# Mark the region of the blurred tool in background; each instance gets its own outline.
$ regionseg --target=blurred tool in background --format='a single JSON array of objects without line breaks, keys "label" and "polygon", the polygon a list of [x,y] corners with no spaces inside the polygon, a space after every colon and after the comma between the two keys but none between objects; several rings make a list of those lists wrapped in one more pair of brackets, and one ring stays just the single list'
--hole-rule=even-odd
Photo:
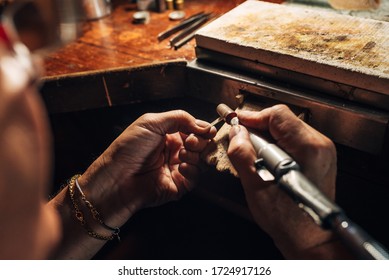
[{"label": "blurred tool in background", "polygon": [[82,0],[83,10],[84,8],[86,19],[88,20],[92,20],[99,19],[108,15],[111,14],[111,1],[109,0]]},{"label": "blurred tool in background", "polygon": [[180,31],[177,35],[170,39],[170,46],[176,50],[178,49],[191,40],[194,36],[196,31],[202,26],[209,20],[214,16],[210,13],[201,12],[190,17],[184,20],[177,25],[165,31],[160,33],[157,38],[160,42],[164,40],[174,34]]}]

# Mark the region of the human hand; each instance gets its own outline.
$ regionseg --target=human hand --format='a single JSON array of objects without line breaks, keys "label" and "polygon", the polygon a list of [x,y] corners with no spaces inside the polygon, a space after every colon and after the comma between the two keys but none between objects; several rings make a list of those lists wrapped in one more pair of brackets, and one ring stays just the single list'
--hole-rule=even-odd
[{"label": "human hand", "polygon": [[135,212],[140,208],[154,206],[178,199],[193,188],[201,165],[199,154],[205,147],[209,140],[215,136],[217,130],[204,121],[197,120],[189,114],[183,111],[173,111],[159,114],[146,114],[142,116],[127,128],[93,164],[82,176],[79,181],[81,186],[93,185],[98,187],[98,192],[96,188],[90,195],[95,197],[88,197],[92,201],[101,201],[99,208],[104,215],[111,218],[109,224],[116,225],[121,225]]},{"label": "human hand", "polygon": [[330,241],[333,237],[330,233],[322,230],[308,217],[297,206],[292,200],[273,183],[263,182],[257,174],[253,163],[256,159],[256,154],[252,146],[245,126],[262,131],[270,132],[276,144],[282,148],[298,162],[304,174],[331,199],[335,198],[336,152],[334,144],[326,137],[299,119],[284,105],[277,105],[259,112],[239,111],[238,116],[240,121],[244,126],[233,126],[230,132],[230,141],[228,154],[232,163],[239,173],[249,207],[256,221],[273,239],[278,247],[287,258],[303,257],[303,252]]}]

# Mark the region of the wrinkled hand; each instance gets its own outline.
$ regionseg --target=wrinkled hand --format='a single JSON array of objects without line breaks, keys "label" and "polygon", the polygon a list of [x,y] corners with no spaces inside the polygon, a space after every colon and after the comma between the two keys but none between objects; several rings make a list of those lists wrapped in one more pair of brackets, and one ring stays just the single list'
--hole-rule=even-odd
[{"label": "wrinkled hand", "polygon": [[[89,181],[88,174],[103,173],[95,182],[99,184],[105,200],[109,200],[112,209],[105,211],[111,211],[114,216],[119,214],[121,218],[117,218],[111,224],[123,223],[135,212],[140,208],[154,206],[178,199],[193,188],[201,165],[199,154],[205,147],[208,142],[216,133],[215,128],[211,128],[208,123],[196,119],[185,111],[172,111],[158,114],[145,114],[128,127],[111,145],[103,154],[80,179]],[[80,184],[89,184],[87,183],[80,180]],[[111,186],[108,191],[107,186]]]},{"label": "wrinkled hand", "polygon": [[[231,161],[238,172],[244,188],[249,207],[257,223],[272,237],[279,249],[283,252],[285,256],[295,258],[303,251],[327,242],[332,238],[331,234],[322,230],[308,217],[297,206],[291,199],[274,184],[262,181],[257,174],[253,163],[257,157],[250,142],[247,130],[242,125],[231,128],[228,154]],[[324,192],[329,198],[334,199],[335,193],[336,161],[336,151],[333,143],[327,138],[299,119],[285,105],[277,105],[258,112],[243,111],[238,113],[240,122],[245,126],[261,131],[270,132],[276,143],[297,161],[301,167],[304,174]]]}]

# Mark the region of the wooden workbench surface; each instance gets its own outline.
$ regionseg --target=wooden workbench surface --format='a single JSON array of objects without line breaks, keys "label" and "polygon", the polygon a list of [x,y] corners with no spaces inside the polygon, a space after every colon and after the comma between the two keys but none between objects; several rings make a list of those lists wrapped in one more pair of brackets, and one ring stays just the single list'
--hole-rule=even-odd
[{"label": "wooden workbench surface", "polygon": [[[90,71],[101,70],[123,67],[134,67],[155,62],[179,59],[191,60],[195,57],[194,48],[194,40],[184,46],[176,51],[168,47],[168,39],[160,43],[157,40],[157,35],[168,28],[178,24],[174,21],[170,21],[168,17],[169,11],[163,13],[151,12],[151,18],[149,24],[132,24],[133,15],[136,11],[136,4],[131,4],[131,0],[113,0],[113,10],[110,16],[101,19],[84,23],[83,28],[84,34],[76,41],[63,47],[45,58],[46,77]],[[185,0],[185,11],[188,16],[202,11],[209,12],[213,12],[219,15],[223,14],[243,2],[245,0]],[[271,2],[283,2],[279,0],[268,1]]]}]

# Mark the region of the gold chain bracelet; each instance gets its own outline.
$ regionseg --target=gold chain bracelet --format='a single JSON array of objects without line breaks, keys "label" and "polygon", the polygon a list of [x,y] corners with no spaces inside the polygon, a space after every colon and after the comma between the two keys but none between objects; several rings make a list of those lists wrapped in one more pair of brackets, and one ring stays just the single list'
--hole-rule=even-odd
[{"label": "gold chain bracelet", "polygon": [[[71,178],[68,185],[69,187],[69,193],[72,204],[75,211],[75,217],[86,230],[89,236],[97,239],[104,240],[112,240],[116,237],[120,242],[120,238],[119,234],[120,230],[118,227],[114,228],[109,226],[105,224],[101,218],[99,213],[96,209],[91,203],[91,202],[87,200],[85,195],[82,190],[78,182],[78,178],[82,175],[77,174]],[[82,199],[90,210],[93,218],[101,224],[105,228],[114,232],[109,236],[102,235],[93,231],[87,224],[85,220],[83,212],[80,209],[75,199],[75,192],[74,188],[76,185],[81,195]]]}]

